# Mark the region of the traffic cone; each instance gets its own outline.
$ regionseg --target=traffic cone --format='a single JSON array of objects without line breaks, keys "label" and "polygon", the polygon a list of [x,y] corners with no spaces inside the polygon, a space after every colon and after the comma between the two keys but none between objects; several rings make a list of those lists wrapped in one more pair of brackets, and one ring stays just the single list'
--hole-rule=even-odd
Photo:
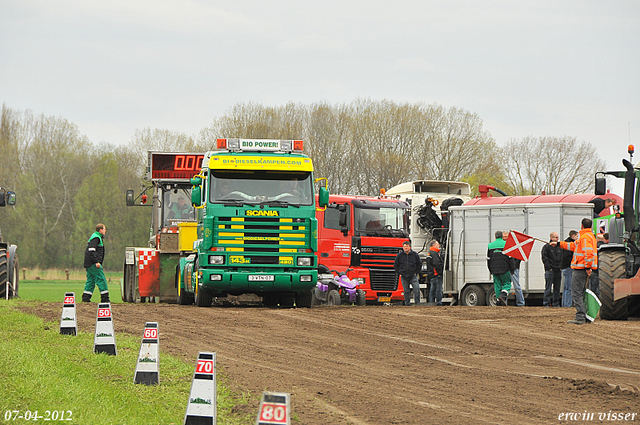
[{"label": "traffic cone", "polygon": [[97,316],[94,343],[94,353],[105,353],[111,355],[116,355],[117,353],[111,310],[110,303],[98,303]]},{"label": "traffic cone", "polygon": [[184,425],[189,425],[216,424],[217,419],[216,398],[216,353],[206,352],[199,352],[195,370],[194,372],[190,394],[184,420]]},{"label": "traffic cone", "polygon": [[69,335],[77,335],[77,321],[76,317],[75,294],[74,292],[67,292],[64,297],[60,328],[60,334]]},{"label": "traffic cone", "polygon": [[148,385],[159,384],[159,349],[158,326],[158,322],[146,322],[144,329],[133,382],[137,384],[142,383]]}]

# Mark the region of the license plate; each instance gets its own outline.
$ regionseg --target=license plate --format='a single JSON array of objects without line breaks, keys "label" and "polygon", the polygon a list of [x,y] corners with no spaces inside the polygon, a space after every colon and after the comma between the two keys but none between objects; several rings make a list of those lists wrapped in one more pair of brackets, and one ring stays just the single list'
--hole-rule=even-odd
[{"label": "license plate", "polygon": [[274,281],[274,275],[252,275],[248,276],[248,278],[249,281]]},{"label": "license plate", "polygon": [[391,297],[378,297],[378,302],[382,302],[387,303],[391,302]]}]

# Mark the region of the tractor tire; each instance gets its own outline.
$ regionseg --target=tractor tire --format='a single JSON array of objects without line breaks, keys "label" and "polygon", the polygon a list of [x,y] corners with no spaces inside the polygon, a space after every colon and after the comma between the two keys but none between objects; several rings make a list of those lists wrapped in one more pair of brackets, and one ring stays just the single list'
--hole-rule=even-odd
[{"label": "tractor tire", "polygon": [[327,305],[330,306],[337,306],[341,305],[341,298],[339,292],[336,290],[330,290],[327,295]]},{"label": "tractor tire", "polygon": [[484,290],[481,286],[475,285],[468,285],[463,291],[461,295],[461,304],[464,306],[485,306],[485,299],[486,295]]},{"label": "tractor tire", "polygon": [[598,262],[599,272],[599,281],[600,300],[602,304],[600,310],[600,318],[606,320],[627,320],[629,313],[628,314],[627,298],[614,302],[614,283],[615,279],[626,277],[626,262],[625,253],[621,251],[604,251],[599,254]]},{"label": "tractor tire", "polygon": [[8,263],[7,252],[6,248],[0,248],[0,299],[13,298],[13,292],[12,288],[8,284]]},{"label": "tractor tire", "polygon": [[193,294],[184,290],[181,286],[181,276],[180,271],[178,266],[176,269],[175,280],[177,291],[177,305],[190,305],[194,303],[194,298]]},{"label": "tractor tire", "polygon": [[365,306],[366,304],[366,294],[363,290],[359,289],[357,289],[356,292],[356,305],[359,306]]},{"label": "tractor tire", "polygon": [[314,307],[322,305],[323,301],[318,295],[319,292],[323,292],[318,288],[314,288],[312,291],[311,307]]},{"label": "tractor tire", "polygon": [[12,272],[9,278],[8,286],[9,290],[9,298],[19,297],[19,270],[18,257],[17,253],[14,253],[14,256],[12,268]]},{"label": "tractor tire", "polygon": [[308,290],[297,293],[295,297],[295,304],[297,308],[310,308],[312,305],[315,291],[313,290]]}]

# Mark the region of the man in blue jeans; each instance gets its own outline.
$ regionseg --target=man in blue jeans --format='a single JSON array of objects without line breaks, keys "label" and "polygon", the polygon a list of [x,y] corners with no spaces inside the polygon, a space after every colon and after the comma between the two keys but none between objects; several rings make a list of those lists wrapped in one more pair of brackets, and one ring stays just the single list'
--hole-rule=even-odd
[{"label": "man in blue jeans", "polygon": [[411,298],[411,288],[413,288],[415,305],[420,304],[420,291],[418,275],[422,268],[422,264],[419,255],[411,249],[411,244],[409,241],[405,241],[402,246],[403,251],[398,254],[395,260],[394,265],[395,272],[400,275],[401,280],[404,292],[404,305],[409,307]]},{"label": "man in blue jeans", "polygon": [[[572,274],[571,263],[573,256],[573,252],[565,250],[562,250],[563,254],[561,264],[563,283],[562,307],[572,307],[571,285],[572,279]],[[576,241],[578,239],[579,233],[574,230],[569,231],[569,237],[564,241],[568,243]]]}]

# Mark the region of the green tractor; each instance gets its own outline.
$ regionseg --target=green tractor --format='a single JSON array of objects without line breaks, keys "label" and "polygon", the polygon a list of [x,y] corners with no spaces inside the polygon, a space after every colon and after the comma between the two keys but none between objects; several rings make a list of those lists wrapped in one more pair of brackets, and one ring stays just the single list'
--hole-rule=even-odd
[{"label": "green tractor", "polygon": [[[18,296],[19,271],[17,251],[17,246],[5,242],[0,231],[0,299],[10,299]],[[7,205],[12,206],[16,203],[16,193],[0,187],[0,208]]]},{"label": "green tractor", "polygon": [[625,320],[630,316],[640,316],[640,245],[639,209],[640,193],[640,169],[634,167],[631,161],[635,149],[630,144],[629,148],[630,160],[623,159],[623,164],[627,171],[609,171],[596,174],[595,185],[595,195],[604,195],[606,191],[606,175],[625,179],[623,208],[622,212],[616,211],[615,215],[609,219],[608,228],[610,237],[609,243],[602,245],[599,251],[599,257],[600,299],[602,303],[600,311],[600,318],[607,320]]}]

